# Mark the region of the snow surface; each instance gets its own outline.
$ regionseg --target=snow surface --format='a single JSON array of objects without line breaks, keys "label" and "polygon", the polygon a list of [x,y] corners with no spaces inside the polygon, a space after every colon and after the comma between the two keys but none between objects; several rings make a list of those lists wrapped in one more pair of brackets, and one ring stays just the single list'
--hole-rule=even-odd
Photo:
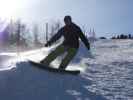
[{"label": "snow surface", "polygon": [[[38,61],[45,57],[53,48],[44,48],[27,52],[23,52],[19,54],[15,54],[7,53],[0,54],[0,97],[1,100],[133,100],[133,55],[133,40],[100,40],[92,44],[92,55],[87,50],[82,44],[77,55],[68,67],[68,69],[79,69],[83,72],[77,76],[65,74],[61,74],[49,72],[44,70],[41,70],[31,66],[27,61],[27,59]],[[62,57],[59,58],[51,64],[57,68],[62,58]]]}]

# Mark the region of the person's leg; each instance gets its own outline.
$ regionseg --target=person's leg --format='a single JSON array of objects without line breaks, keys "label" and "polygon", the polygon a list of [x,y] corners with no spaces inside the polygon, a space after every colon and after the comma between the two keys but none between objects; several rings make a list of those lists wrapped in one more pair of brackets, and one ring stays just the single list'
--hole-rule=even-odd
[{"label": "person's leg", "polygon": [[77,51],[77,49],[75,48],[68,48],[67,53],[67,54],[62,61],[59,67],[59,69],[63,69],[63,71],[74,57],[76,55]]},{"label": "person's leg", "polygon": [[46,65],[49,65],[55,58],[65,52],[65,49],[63,45],[58,46],[54,51],[53,51],[45,58],[41,61],[39,62],[44,64]]}]

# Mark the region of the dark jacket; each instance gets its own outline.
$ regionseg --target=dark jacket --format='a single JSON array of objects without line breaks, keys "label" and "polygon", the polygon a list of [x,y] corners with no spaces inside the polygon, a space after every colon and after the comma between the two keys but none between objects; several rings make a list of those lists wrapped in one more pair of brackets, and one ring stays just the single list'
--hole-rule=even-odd
[{"label": "dark jacket", "polygon": [[80,28],[76,25],[73,23],[70,25],[66,25],[60,29],[57,33],[57,34],[54,35],[50,40],[49,42],[48,40],[48,44],[50,45],[60,38],[61,36],[65,36],[64,37],[63,45],[66,46],[74,48],[79,48],[79,38],[80,38],[88,49],[90,49],[90,45],[87,39],[84,35]]}]

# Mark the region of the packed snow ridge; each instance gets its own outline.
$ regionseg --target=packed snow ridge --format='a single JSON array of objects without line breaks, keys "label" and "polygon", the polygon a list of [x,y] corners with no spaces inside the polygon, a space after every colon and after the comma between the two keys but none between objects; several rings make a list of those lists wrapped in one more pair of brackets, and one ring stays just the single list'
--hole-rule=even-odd
[{"label": "packed snow ridge", "polygon": [[[133,94],[132,96],[133,86],[133,74],[132,76],[133,68],[133,56],[132,58],[133,50],[133,40],[99,40],[92,44],[91,43],[92,48],[91,49],[91,53],[85,48],[82,43],[77,55],[68,67],[67,70],[81,69],[81,75],[74,75],[54,73],[43,70],[38,69],[29,64],[27,61],[29,59],[36,61],[43,59],[53,48],[44,48],[27,52],[23,52],[18,54],[6,53],[1,53],[0,56],[0,98],[3,100],[40,100],[133,100]],[[62,57],[60,57],[51,64],[57,68],[59,64]]]}]

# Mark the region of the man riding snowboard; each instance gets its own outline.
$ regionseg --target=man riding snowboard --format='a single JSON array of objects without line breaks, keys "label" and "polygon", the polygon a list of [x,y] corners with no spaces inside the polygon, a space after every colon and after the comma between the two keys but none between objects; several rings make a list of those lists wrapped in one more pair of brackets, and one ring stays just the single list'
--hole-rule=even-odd
[{"label": "man riding snowboard", "polygon": [[87,39],[81,30],[79,26],[78,26],[72,22],[71,16],[65,16],[64,18],[65,26],[64,26],[49,40],[45,45],[45,47],[51,46],[51,45],[63,36],[64,38],[64,40],[62,44],[60,45],[45,58],[41,61],[39,62],[45,65],[49,65],[52,61],[56,59],[56,57],[60,56],[62,54],[66,53],[66,54],[61,63],[59,67],[60,70],[65,70],[65,69],[71,60],[73,59],[77,52],[79,47],[79,38],[81,39],[89,51],[90,49],[90,45]]}]

